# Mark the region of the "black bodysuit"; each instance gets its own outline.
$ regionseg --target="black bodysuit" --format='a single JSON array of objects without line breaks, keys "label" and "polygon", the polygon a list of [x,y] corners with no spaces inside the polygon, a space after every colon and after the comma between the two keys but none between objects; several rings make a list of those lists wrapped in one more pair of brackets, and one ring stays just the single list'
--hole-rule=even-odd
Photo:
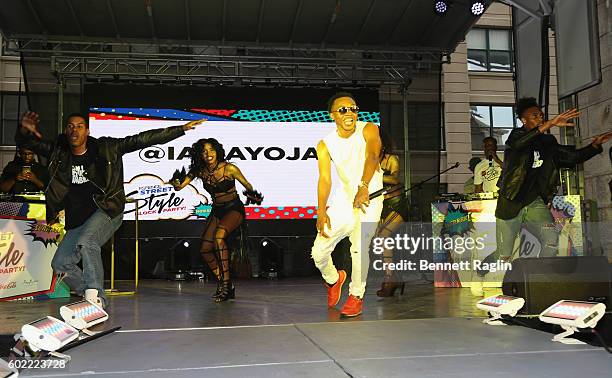
[{"label": "black bodysuit", "polygon": [[[235,180],[227,176],[225,172],[228,163],[223,168],[223,176],[218,180],[214,177],[214,173],[207,177],[210,181],[205,180],[201,175],[197,175],[202,181],[204,189],[214,198],[220,194],[225,194],[236,193],[236,197],[228,201],[220,203],[213,203],[210,216],[221,220],[226,214],[232,211],[236,211],[243,215],[243,219],[245,216],[245,211],[244,206],[236,192],[235,184]],[[190,171],[189,175],[192,179],[197,176]]]}]

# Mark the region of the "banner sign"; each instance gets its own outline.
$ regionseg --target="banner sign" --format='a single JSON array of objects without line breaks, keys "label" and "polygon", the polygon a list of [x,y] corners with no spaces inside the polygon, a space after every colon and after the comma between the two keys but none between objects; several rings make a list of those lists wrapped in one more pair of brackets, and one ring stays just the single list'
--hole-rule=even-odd
[{"label": "banner sign", "polygon": [[[497,249],[495,212],[497,199],[489,200],[461,201],[444,201],[431,203],[432,215],[433,236],[445,235],[450,236],[460,235],[482,240],[483,248],[452,250],[441,248],[434,250],[434,261],[458,263],[469,262],[472,267],[474,260],[483,260]],[[542,250],[542,244],[534,227],[547,227],[558,234],[558,256],[579,256],[584,254],[582,222],[579,194],[568,196],[555,196],[551,204],[551,212],[555,224],[547,225],[524,224],[518,234],[513,247],[513,258],[537,258]],[[435,271],[434,276],[435,287],[469,287],[473,280],[482,281],[473,270],[455,270],[451,271]],[[500,287],[505,272],[500,270],[486,275],[485,287]]]},{"label": "banner sign", "polygon": [[34,220],[0,219],[0,299],[14,299],[24,295],[32,296],[53,290],[53,274],[51,266],[51,262],[56,251],[60,234],[42,221]]}]

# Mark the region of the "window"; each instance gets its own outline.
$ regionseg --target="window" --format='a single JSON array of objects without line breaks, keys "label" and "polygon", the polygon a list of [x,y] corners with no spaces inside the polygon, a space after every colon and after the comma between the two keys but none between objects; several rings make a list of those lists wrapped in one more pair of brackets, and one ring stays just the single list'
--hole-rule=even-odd
[{"label": "window", "polygon": [[[415,103],[407,103],[409,151],[437,151],[445,149],[443,122],[442,118],[444,113],[443,107],[437,103]],[[389,102],[381,101],[380,107],[381,117],[381,125],[391,131],[390,137],[394,140],[396,149],[401,150],[404,148],[404,128],[403,124],[404,120],[403,106],[401,102]]]},{"label": "window", "polygon": [[472,29],[467,35],[466,41],[467,43],[467,52],[468,70],[473,71],[484,71],[511,72],[513,69],[512,38],[510,30],[498,29]]},{"label": "window", "polygon": [[15,138],[14,138],[18,122],[21,114],[27,110],[27,101],[24,95],[21,96],[17,93],[0,93],[0,112],[1,116],[0,123],[1,138],[0,143],[2,145],[15,145]]},{"label": "window", "polygon": [[19,53],[15,51],[18,47],[14,41],[10,40],[3,40],[0,36],[0,42],[1,48],[0,55],[5,56],[19,56]]},{"label": "window", "polygon": [[503,150],[506,141],[510,133],[520,122],[515,118],[513,106],[483,105],[476,105],[472,104],[470,108],[471,117],[470,118],[471,128],[472,150],[477,151],[482,151],[482,142],[485,137],[492,136],[497,140],[499,150]]}]

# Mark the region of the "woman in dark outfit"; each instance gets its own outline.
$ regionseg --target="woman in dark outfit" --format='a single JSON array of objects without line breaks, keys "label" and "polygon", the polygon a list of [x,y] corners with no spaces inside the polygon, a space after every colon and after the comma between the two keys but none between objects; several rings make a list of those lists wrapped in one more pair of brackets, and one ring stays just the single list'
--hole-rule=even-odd
[{"label": "woman in dark outfit", "polygon": [[213,297],[216,302],[222,302],[235,297],[235,289],[230,276],[229,259],[229,249],[227,243],[228,236],[241,225],[245,217],[245,211],[244,206],[239,197],[235,185],[236,179],[247,189],[244,193],[249,199],[256,203],[261,201],[260,194],[254,191],[252,186],[243,175],[237,166],[226,161],[224,148],[215,138],[199,139],[191,148],[191,163],[188,175],[181,181],[176,179],[171,183],[178,192],[196,178],[201,180],[204,188],[211,196],[213,203],[212,209],[207,221],[202,237],[201,251],[203,258],[217,278],[219,283],[217,290]]},{"label": "woman in dark outfit", "polygon": [[[394,234],[394,233],[402,223],[408,221],[409,211],[409,204],[400,180],[399,175],[400,170],[399,157],[391,152],[393,147],[391,139],[384,129],[380,128],[380,134],[382,143],[381,160],[380,164],[383,171],[383,184],[386,189],[393,187],[398,188],[387,193],[384,200],[382,213],[377,232],[377,237],[388,237]],[[399,288],[402,295],[404,290],[404,282],[398,282],[392,270],[386,269],[383,282],[381,288],[377,292],[377,296],[382,297],[390,297],[394,295],[395,291]],[[383,263],[393,263],[393,251],[386,249],[383,252]]]}]

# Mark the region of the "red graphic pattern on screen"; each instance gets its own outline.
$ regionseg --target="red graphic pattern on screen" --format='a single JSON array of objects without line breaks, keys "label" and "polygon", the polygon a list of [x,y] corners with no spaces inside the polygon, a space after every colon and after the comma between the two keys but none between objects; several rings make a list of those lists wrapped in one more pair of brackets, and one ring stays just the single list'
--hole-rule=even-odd
[{"label": "red graphic pattern on screen", "polygon": [[237,110],[232,110],[226,109],[228,110],[222,109],[208,109],[192,108],[191,111],[199,112],[208,114],[212,114],[214,115],[228,117],[235,113],[236,111]]},{"label": "red graphic pattern on screen", "polygon": [[311,219],[316,218],[316,207],[312,206],[302,207],[304,206],[265,207],[248,206],[250,207],[245,207],[246,218],[249,219]]}]

